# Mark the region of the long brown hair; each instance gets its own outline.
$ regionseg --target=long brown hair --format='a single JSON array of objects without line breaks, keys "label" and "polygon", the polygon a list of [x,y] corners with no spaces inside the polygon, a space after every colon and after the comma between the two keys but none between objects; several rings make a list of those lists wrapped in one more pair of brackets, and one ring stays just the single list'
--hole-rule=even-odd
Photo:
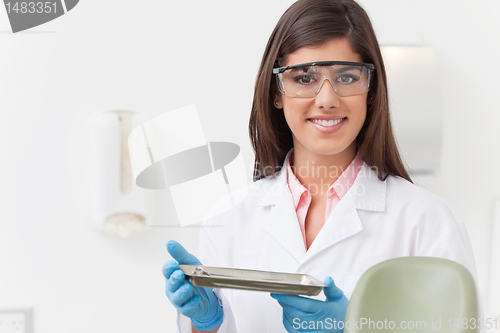
[{"label": "long brown hair", "polygon": [[283,112],[274,106],[274,97],[278,93],[275,75],[271,74],[273,68],[285,65],[288,55],[302,47],[320,45],[332,39],[346,38],[353,50],[361,56],[363,62],[375,64],[374,76],[369,95],[374,100],[367,105],[367,114],[365,122],[356,139],[356,145],[362,159],[377,172],[379,180],[384,180],[390,174],[398,176],[412,182],[410,177],[403,164],[394,138],[390,118],[386,73],[379,45],[368,15],[354,0],[298,0],[281,17],[270,37],[265,50],[256,81],[253,102],[249,124],[249,132],[255,155],[254,172],[253,177],[254,181],[270,175],[275,176],[275,172],[281,168],[287,153],[293,146],[292,133],[286,122]]}]

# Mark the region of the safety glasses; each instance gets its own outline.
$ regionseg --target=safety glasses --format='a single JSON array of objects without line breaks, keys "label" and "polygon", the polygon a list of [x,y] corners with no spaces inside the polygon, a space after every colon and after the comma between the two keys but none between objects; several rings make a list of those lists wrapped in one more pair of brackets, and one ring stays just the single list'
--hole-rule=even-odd
[{"label": "safety glasses", "polygon": [[290,97],[305,98],[313,98],[318,94],[325,80],[329,81],[337,95],[341,97],[351,96],[365,93],[369,91],[374,70],[374,65],[367,63],[348,62],[338,61],[323,61],[276,68],[273,69],[273,74],[277,74],[277,82],[279,90],[282,94]]}]

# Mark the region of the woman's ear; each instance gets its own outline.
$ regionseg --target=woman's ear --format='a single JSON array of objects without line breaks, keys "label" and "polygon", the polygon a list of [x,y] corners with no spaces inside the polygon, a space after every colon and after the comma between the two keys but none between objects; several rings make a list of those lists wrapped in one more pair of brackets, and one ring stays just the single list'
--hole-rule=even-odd
[{"label": "woman's ear", "polygon": [[279,109],[283,109],[283,105],[282,103],[281,96],[279,95],[275,95],[274,102],[274,106]]},{"label": "woman's ear", "polygon": [[373,97],[372,96],[368,96],[367,99],[367,103],[368,105],[372,105],[373,103]]}]

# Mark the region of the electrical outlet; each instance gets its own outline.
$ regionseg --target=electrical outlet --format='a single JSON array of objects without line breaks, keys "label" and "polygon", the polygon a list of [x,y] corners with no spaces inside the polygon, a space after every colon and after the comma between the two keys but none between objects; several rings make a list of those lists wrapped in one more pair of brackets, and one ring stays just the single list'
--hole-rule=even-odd
[{"label": "electrical outlet", "polygon": [[29,308],[19,308],[15,309],[0,309],[0,333],[33,333],[33,309]]}]

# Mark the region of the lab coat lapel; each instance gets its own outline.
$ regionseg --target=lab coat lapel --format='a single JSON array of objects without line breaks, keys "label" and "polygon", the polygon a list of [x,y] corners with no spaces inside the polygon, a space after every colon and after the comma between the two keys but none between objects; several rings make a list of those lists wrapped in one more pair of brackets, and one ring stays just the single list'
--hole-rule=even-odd
[{"label": "lab coat lapel", "polygon": [[348,191],[332,212],[319,232],[307,252],[303,262],[307,261],[325,249],[361,231],[363,227],[356,209],[351,191]]},{"label": "lab coat lapel", "polygon": [[337,243],[362,231],[363,225],[358,214],[358,209],[373,211],[385,211],[386,187],[386,182],[379,180],[376,173],[364,162],[355,181],[349,190],[340,201],[328,218],[322,228],[309,248],[304,258],[304,263],[327,248]]},{"label": "lab coat lapel", "polygon": [[[292,197],[287,182],[287,169],[283,167],[272,184],[270,188],[267,189],[266,193],[260,201],[260,206],[271,206],[271,210],[263,222],[264,229],[281,245],[300,263],[303,259],[306,253],[306,249],[298,221]],[[289,153],[285,159],[284,167],[286,165]]]},{"label": "lab coat lapel", "polygon": [[[279,243],[300,263],[304,263],[331,246],[362,231],[363,225],[358,214],[358,210],[381,212],[385,210],[386,194],[386,182],[379,180],[377,174],[364,162],[354,183],[332,212],[313,242],[307,251],[303,240],[290,191],[287,184],[287,168],[282,168],[278,175],[259,202],[260,206],[271,206],[271,210],[264,220],[264,228]],[[286,156],[285,167],[289,155]]]}]

